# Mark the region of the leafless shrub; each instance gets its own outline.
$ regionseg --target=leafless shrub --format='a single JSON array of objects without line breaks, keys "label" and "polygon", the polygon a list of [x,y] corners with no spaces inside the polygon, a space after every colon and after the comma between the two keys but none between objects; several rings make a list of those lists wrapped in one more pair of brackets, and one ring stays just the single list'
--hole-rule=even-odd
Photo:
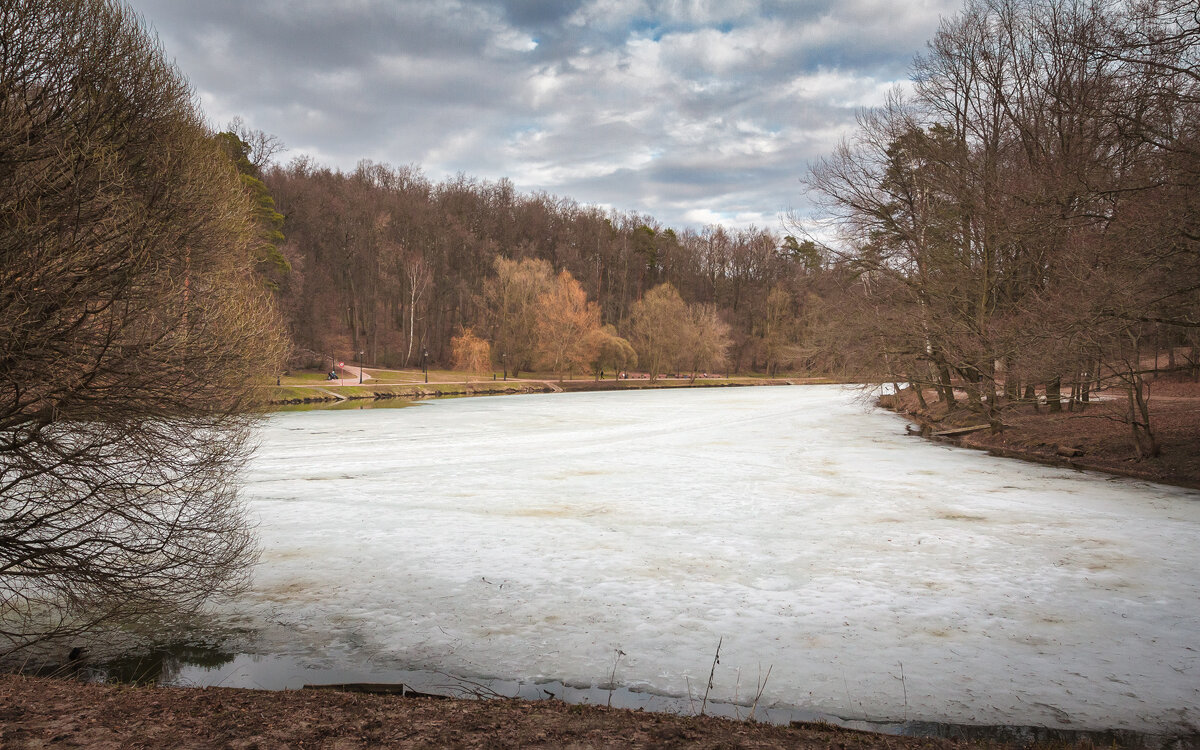
[{"label": "leafless shrub", "polygon": [[202,124],[187,85],[126,5],[110,0],[18,0],[0,5],[0,253],[0,654],[118,620],[124,625],[196,608],[211,596],[235,591],[243,582],[255,548],[236,484],[236,471],[247,455],[255,376],[276,371],[283,348],[273,311],[249,273],[249,209],[235,172]]}]

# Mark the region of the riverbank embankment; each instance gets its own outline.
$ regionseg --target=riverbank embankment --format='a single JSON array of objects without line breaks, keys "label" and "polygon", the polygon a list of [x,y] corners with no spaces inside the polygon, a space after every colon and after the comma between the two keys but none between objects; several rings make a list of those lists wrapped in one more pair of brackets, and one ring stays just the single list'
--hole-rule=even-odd
[{"label": "riverbank embankment", "polygon": [[262,401],[268,408],[307,404],[315,405],[354,401],[360,402],[393,400],[414,401],[453,397],[511,395],[539,393],[616,391],[658,389],[732,387],[801,384],[826,384],[835,382],[825,378],[734,378],[682,378],[599,380],[593,379],[557,380],[483,380],[406,384],[366,382],[360,385],[292,385],[264,387]]},{"label": "riverbank embankment", "polygon": [[362,385],[344,386],[275,386],[264,388],[262,401],[268,408],[273,407],[304,404],[330,404],[345,401],[363,401],[402,400],[413,401],[437,398],[492,395],[506,395],[554,392],[554,388],[545,382],[537,381],[494,381],[417,384],[366,383]]},{"label": "riverbank embankment", "polygon": [[1162,377],[1153,385],[1150,398],[1151,424],[1161,449],[1157,456],[1137,457],[1132,440],[1124,394],[1117,392],[1099,392],[1088,403],[1065,406],[1058,412],[1050,412],[1045,406],[1025,405],[1004,411],[1002,429],[992,430],[976,415],[963,408],[949,410],[937,402],[934,391],[926,392],[926,406],[922,408],[915,394],[906,389],[897,396],[883,395],[877,404],[911,419],[927,438],[984,451],[1000,456],[1192,488],[1200,490],[1200,385],[1185,377]]},{"label": "riverbank embankment", "polygon": [[308,747],[348,749],[371,747],[418,748],[743,748],[808,750],[818,748],[914,750],[951,750],[964,747],[1005,747],[999,744],[894,736],[847,730],[830,725],[782,726],[704,716],[683,716],[566,703],[559,701],[440,699],[309,690],[269,691],[228,688],[180,688],[87,684],[67,680],[0,675],[0,748],[88,747],[97,750],[122,750],[133,747],[244,748]]}]

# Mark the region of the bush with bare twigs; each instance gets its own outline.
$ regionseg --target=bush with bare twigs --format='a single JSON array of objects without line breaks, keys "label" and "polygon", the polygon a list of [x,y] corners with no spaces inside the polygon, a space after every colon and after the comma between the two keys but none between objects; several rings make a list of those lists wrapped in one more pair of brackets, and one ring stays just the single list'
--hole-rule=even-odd
[{"label": "bush with bare twigs", "polygon": [[233,167],[202,122],[185,79],[166,61],[155,39],[124,4],[111,0],[18,0],[0,5],[0,266],[0,654],[115,622],[126,625],[197,608],[211,596],[238,589],[255,554],[252,534],[237,490],[236,470],[247,456],[254,379],[277,369],[284,349],[273,309],[250,272],[254,235],[247,199]]}]

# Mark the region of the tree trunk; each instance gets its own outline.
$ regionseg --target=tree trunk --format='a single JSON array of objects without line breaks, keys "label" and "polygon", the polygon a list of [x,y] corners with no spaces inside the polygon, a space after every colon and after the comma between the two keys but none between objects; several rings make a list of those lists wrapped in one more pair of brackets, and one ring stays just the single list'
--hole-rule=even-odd
[{"label": "tree trunk", "polygon": [[1017,379],[1013,374],[1010,360],[1006,361],[1004,371],[1004,388],[1006,399],[1011,402],[1017,402],[1020,398],[1020,384]]},{"label": "tree trunk", "polygon": [[979,414],[986,414],[989,409],[984,399],[983,377],[977,368],[969,367],[959,369],[960,374],[964,380],[964,387],[967,393],[967,405],[970,410]]},{"label": "tree trunk", "polygon": [[928,410],[928,405],[923,394],[922,387],[914,381],[910,381],[910,386],[914,391],[917,397],[921,410]]},{"label": "tree trunk", "polygon": [[1062,411],[1061,400],[1061,381],[1058,377],[1046,383],[1046,395],[1048,408],[1051,413],[1058,413]]},{"label": "tree trunk", "polygon": [[415,307],[416,305],[415,294],[410,294],[408,337],[408,348],[404,362],[406,367],[410,363],[413,349],[415,325]]},{"label": "tree trunk", "polygon": [[1161,448],[1151,428],[1148,401],[1144,394],[1144,383],[1140,374],[1135,374],[1127,387],[1128,405],[1128,415],[1136,456],[1139,461],[1160,454]]},{"label": "tree trunk", "polygon": [[956,404],[951,376],[948,366],[944,364],[940,364],[938,368],[940,380],[939,393],[939,398],[943,403],[947,404],[948,408],[953,409]]}]

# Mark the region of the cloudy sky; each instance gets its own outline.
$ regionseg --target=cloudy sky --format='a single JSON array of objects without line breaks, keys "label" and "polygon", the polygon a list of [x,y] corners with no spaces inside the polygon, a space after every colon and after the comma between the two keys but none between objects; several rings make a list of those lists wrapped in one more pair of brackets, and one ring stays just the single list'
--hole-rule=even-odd
[{"label": "cloudy sky", "polygon": [[623,211],[642,211],[677,229],[714,223],[779,229],[781,213],[806,207],[799,180],[810,160],[831,150],[861,107],[879,103],[890,86],[906,79],[910,62],[937,28],[939,16],[956,12],[958,0],[276,0],[131,0],[191,82],[213,124],[220,127],[239,114],[249,126],[278,135],[289,149],[282,160],[305,153],[322,164],[349,170],[362,158],[396,165],[417,164],[435,181],[460,172],[490,181],[507,176],[522,192],[541,191]]}]

